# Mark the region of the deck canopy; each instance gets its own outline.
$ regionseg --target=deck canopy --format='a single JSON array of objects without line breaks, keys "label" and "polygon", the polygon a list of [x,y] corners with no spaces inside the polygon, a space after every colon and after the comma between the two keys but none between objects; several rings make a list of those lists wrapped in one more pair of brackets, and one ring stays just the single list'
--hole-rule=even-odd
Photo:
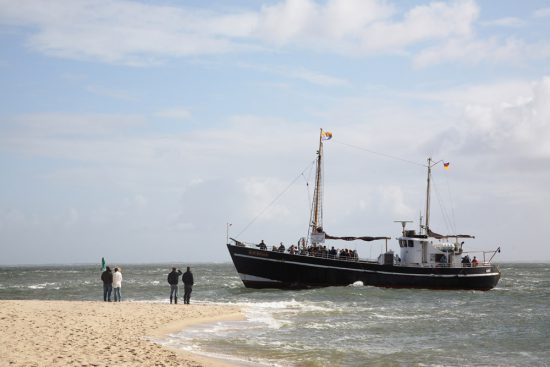
[{"label": "deck canopy", "polygon": [[325,233],[325,238],[328,239],[340,240],[351,241],[357,240],[370,241],[386,239],[391,239],[390,237],[386,237],[382,236],[382,237],[362,236],[358,237],[348,236],[332,236],[328,234]]},{"label": "deck canopy", "polygon": [[432,231],[428,228],[428,235],[429,237],[433,237],[437,239],[450,238],[475,238],[475,236],[469,235],[460,234],[456,235],[444,235],[436,233]]}]

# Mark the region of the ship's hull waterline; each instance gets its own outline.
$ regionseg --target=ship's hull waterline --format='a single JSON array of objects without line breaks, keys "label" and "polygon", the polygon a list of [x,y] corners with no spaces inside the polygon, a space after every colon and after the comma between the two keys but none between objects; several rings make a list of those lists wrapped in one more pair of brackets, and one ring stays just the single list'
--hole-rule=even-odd
[{"label": "ship's hull waterline", "polygon": [[413,288],[463,290],[490,290],[496,286],[500,278],[500,273],[496,265],[456,268],[458,267],[435,267],[384,265],[374,262],[360,260],[354,261],[308,256],[261,250],[228,244],[228,249],[236,269],[239,274],[244,285],[249,288],[268,288],[291,289],[349,285],[359,281],[365,285],[396,288]]}]

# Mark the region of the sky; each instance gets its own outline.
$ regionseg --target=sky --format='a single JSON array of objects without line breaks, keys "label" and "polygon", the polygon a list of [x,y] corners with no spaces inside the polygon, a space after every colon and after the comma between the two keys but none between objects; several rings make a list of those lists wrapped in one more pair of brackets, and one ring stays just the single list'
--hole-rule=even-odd
[{"label": "sky", "polygon": [[[338,236],[391,236],[390,248],[398,249],[395,239],[401,232],[396,220],[412,220],[415,229],[424,210],[427,157],[451,163],[448,172],[439,163],[433,169],[431,228],[440,233],[468,233],[477,237],[465,243],[466,250],[502,250],[495,261],[550,261],[550,244],[546,234],[550,221],[550,1],[460,1],[304,0],[238,1],[0,0],[0,265],[33,264],[99,263],[102,256],[110,263],[182,262],[230,262],[225,244],[227,234],[244,242],[294,243],[307,233],[313,186],[312,162],[315,158],[321,128],[333,132],[333,139],[324,143],[324,227],[327,233]],[[362,257],[377,257],[383,243],[338,244],[356,248]]]}]

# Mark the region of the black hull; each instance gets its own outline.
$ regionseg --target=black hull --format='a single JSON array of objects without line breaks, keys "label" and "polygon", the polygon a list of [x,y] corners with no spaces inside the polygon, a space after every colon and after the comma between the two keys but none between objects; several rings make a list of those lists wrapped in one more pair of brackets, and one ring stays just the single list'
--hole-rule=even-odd
[{"label": "black hull", "polygon": [[346,286],[360,280],[364,285],[398,288],[451,289],[460,290],[490,290],[496,286],[500,278],[500,272],[496,265],[458,268],[382,265],[375,262],[341,260],[260,250],[227,244],[227,246],[237,271],[246,287],[251,288],[268,288],[295,289],[334,286]]}]

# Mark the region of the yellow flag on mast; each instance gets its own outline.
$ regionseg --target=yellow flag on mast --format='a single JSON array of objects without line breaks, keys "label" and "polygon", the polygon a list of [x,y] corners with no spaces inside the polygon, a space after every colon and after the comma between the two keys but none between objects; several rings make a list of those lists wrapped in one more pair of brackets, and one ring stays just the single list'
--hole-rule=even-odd
[{"label": "yellow flag on mast", "polygon": [[450,162],[444,162],[443,164],[443,168],[446,170],[449,170]]},{"label": "yellow flag on mast", "polygon": [[328,131],[324,131],[324,130],[321,132],[322,140],[330,140],[332,137],[332,133]]}]

